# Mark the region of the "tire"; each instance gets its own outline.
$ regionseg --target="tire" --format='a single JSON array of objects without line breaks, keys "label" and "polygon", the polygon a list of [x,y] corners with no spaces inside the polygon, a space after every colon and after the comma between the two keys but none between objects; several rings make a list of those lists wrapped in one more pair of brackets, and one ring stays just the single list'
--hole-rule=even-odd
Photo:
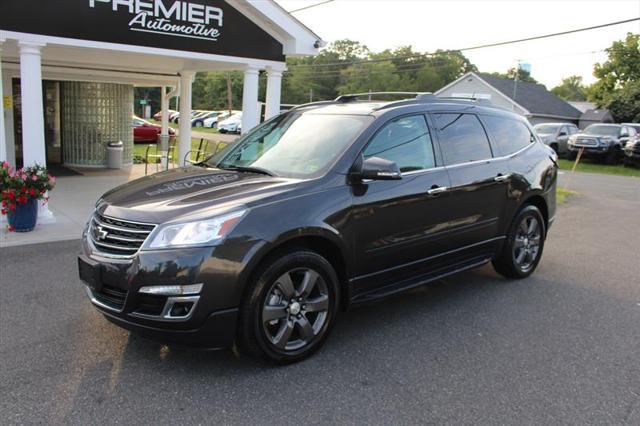
[{"label": "tire", "polygon": [[618,163],[619,157],[619,152],[617,149],[613,149],[612,151],[607,154],[604,160],[605,164],[610,165],[615,165]]},{"label": "tire", "polygon": [[[288,364],[307,358],[320,348],[329,334],[338,311],[339,291],[338,279],[335,271],[328,261],[317,253],[304,249],[292,249],[267,259],[257,270],[245,293],[240,309],[237,337],[237,343],[240,350],[249,355],[263,358],[278,364]],[[310,294],[305,289],[305,282],[309,284]]]},{"label": "tire", "polygon": [[577,152],[575,151],[571,151],[571,150],[567,152],[567,159],[573,161],[577,158]]},{"label": "tire", "polygon": [[[534,272],[542,256],[546,234],[546,229],[544,220],[538,208],[533,205],[525,205],[516,215],[512,223],[501,251],[498,255],[492,262],[495,269],[498,273],[508,278],[519,279],[526,278]],[[535,228],[530,224],[536,222]]]},{"label": "tire", "polygon": [[559,149],[558,145],[554,143],[549,145],[558,156],[559,154]]}]

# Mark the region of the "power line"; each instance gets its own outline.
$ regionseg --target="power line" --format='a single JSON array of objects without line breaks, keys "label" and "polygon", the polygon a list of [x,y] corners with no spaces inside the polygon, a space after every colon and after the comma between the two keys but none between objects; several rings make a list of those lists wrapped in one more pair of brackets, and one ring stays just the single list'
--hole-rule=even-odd
[{"label": "power line", "polygon": [[320,67],[340,65],[346,65],[362,63],[377,62],[398,59],[406,59],[433,56],[450,53],[460,52],[500,46],[553,37],[602,28],[636,21],[640,21],[640,17],[619,21],[588,27],[548,34],[506,41],[473,46],[457,49],[451,49],[434,52],[400,56],[382,58],[366,59],[352,61],[348,61],[336,63],[317,64],[301,64],[288,66],[290,69],[304,67]]},{"label": "power line", "polygon": [[329,3],[330,3],[336,0],[327,0],[311,5],[307,6],[297,9],[289,11],[288,13],[294,13],[312,8]]}]

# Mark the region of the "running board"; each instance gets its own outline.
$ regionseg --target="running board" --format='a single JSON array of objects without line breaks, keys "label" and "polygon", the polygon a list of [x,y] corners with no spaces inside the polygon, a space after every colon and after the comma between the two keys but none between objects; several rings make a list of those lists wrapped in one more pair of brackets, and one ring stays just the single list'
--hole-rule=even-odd
[{"label": "running board", "polygon": [[409,290],[421,286],[457,273],[476,268],[484,265],[491,261],[491,257],[482,257],[484,258],[472,260],[459,264],[453,269],[449,269],[443,272],[437,270],[431,273],[421,275],[415,278],[388,285],[356,296],[351,301],[351,305],[356,305],[381,299],[391,295]]}]

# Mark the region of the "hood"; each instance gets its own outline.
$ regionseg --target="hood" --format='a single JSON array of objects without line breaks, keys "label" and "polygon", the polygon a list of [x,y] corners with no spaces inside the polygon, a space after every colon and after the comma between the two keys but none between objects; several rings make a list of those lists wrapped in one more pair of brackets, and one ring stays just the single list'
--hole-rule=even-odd
[{"label": "hood", "polygon": [[98,208],[100,213],[108,216],[140,222],[161,223],[182,218],[212,216],[244,206],[249,206],[268,197],[292,190],[300,180],[273,177],[260,174],[239,172],[191,166],[159,173],[141,178],[120,186],[104,194]]}]

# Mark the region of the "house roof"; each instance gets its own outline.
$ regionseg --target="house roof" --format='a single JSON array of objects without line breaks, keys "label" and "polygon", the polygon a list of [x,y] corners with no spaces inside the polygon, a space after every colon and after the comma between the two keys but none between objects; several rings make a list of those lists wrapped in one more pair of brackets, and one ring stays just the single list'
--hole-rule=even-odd
[{"label": "house roof", "polygon": [[568,103],[583,113],[584,113],[588,110],[593,109],[597,109],[596,105],[595,104],[591,102],[575,101],[568,101]]},{"label": "house roof", "polygon": [[580,120],[592,121],[601,122],[607,119],[612,119],[612,116],[609,110],[605,109],[591,109],[584,112],[580,118]]},{"label": "house roof", "polygon": [[575,108],[546,89],[544,85],[534,83],[517,81],[516,95],[514,100],[514,80],[501,78],[485,74],[480,74],[477,76],[515,102],[525,108],[533,115],[542,115],[555,116],[575,119],[579,119],[582,114],[579,110]]}]

